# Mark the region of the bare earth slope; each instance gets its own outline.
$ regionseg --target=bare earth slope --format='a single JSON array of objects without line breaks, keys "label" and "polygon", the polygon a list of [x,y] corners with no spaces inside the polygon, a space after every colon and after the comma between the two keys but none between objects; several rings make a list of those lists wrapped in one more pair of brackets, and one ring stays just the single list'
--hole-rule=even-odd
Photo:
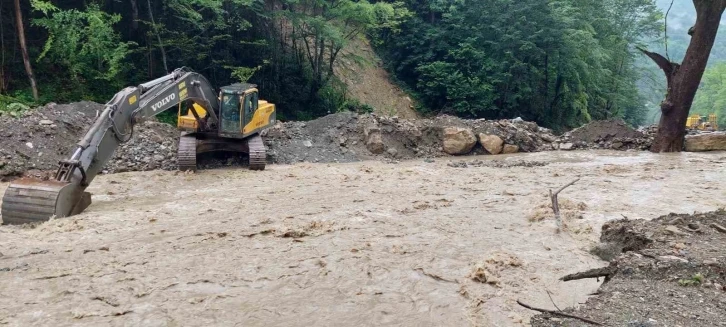
[{"label": "bare earth slope", "polygon": [[[607,265],[588,253],[605,221],[623,217],[651,219],[666,213],[714,210],[725,205],[726,159],[722,153],[660,155],[641,153],[583,151],[579,152],[548,152],[495,157],[505,162],[450,167],[447,160],[415,160],[392,164],[377,162],[326,164],[270,165],[266,171],[252,172],[245,169],[216,169],[188,175],[165,171],[135,172],[100,176],[91,185],[95,203],[82,215],[51,221],[35,227],[0,226],[0,326],[48,325],[59,326],[139,325],[148,326],[216,325],[273,326],[521,326],[534,313],[516,305],[517,298],[539,307],[549,307],[548,289],[559,307],[574,307],[600,286],[593,280],[559,282],[562,275]],[[560,194],[565,211],[567,230],[556,235],[551,215],[536,211],[547,203],[546,190],[564,185],[578,175],[582,180]],[[492,160],[492,156],[465,159]],[[1,193],[8,184],[0,184]]]},{"label": "bare earth slope", "polygon": [[418,117],[417,113],[412,107],[414,103],[406,93],[392,81],[389,74],[382,66],[382,62],[372,48],[368,40],[364,39],[357,39],[351,41],[342,51],[334,67],[335,75],[347,86],[349,96],[373,107],[378,114],[409,119]]}]

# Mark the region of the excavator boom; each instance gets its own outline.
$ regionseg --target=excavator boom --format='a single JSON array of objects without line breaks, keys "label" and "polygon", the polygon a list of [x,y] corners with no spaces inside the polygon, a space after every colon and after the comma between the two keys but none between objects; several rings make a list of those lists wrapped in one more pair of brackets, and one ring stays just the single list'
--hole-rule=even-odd
[{"label": "excavator boom", "polygon": [[116,94],[105,106],[103,111],[79,142],[70,158],[59,162],[59,166],[54,179],[46,181],[24,178],[16,180],[7,188],[2,201],[2,220],[4,224],[19,224],[47,220],[53,217],[64,217],[80,213],[91,203],[90,196],[85,190],[110,159],[119,145],[129,140],[132,136],[134,125],[175,106],[182,101],[192,99],[211,114],[209,124],[214,124],[218,121],[215,112],[219,112],[216,92],[202,75],[181,68],[165,76],[135,87],[127,87]]}]

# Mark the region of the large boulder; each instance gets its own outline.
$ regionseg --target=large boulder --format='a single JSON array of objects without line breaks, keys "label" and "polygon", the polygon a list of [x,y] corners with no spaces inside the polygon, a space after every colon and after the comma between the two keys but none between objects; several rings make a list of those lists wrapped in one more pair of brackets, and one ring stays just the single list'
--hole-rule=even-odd
[{"label": "large boulder", "polygon": [[685,141],[685,150],[690,152],[711,151],[726,151],[726,133],[720,132],[715,132],[713,133],[708,133],[693,135],[686,136]]},{"label": "large boulder", "polygon": [[457,127],[448,127],[444,129],[443,138],[443,147],[445,152],[452,155],[457,155],[466,154],[470,152],[476,144],[477,140],[475,134],[470,129]]},{"label": "large boulder", "polygon": [[382,154],[385,150],[385,145],[383,141],[380,129],[377,125],[368,125],[364,130],[364,132],[366,147],[371,153],[376,154]]},{"label": "large boulder", "polygon": [[479,134],[479,141],[486,150],[490,153],[494,155],[501,153],[503,148],[504,141],[500,137],[495,135]]}]

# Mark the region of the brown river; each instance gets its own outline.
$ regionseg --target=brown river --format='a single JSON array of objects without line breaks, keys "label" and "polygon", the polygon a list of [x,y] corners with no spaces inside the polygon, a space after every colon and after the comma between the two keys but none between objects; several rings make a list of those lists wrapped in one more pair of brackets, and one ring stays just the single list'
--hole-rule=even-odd
[{"label": "brown river", "polygon": [[[543,308],[577,306],[600,285],[594,280],[559,282],[561,276],[607,264],[588,252],[598,239],[601,225],[611,219],[650,219],[673,212],[709,211],[726,206],[726,153],[688,153],[661,155],[644,152],[575,151],[408,161],[393,164],[375,161],[341,164],[272,165],[262,172],[226,168],[190,174],[161,171],[99,175],[90,188],[95,201],[82,215],[49,221],[38,226],[0,226],[0,326],[514,326],[526,326],[534,313],[517,305],[516,299]],[[581,179],[559,194],[565,227],[558,233],[546,193],[577,178]],[[509,163],[521,161],[542,165],[501,168],[486,164],[494,159]],[[450,167],[449,162],[485,162],[465,168]]]}]

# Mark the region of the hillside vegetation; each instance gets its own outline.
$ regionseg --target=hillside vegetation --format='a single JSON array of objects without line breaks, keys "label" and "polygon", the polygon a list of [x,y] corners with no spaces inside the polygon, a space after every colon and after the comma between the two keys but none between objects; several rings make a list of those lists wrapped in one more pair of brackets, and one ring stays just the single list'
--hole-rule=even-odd
[{"label": "hillside vegetation", "polygon": [[[412,117],[411,106],[421,115],[447,113],[469,118],[514,118],[518,116],[558,130],[575,127],[592,120],[621,117],[635,126],[649,121],[648,105],[656,102],[660,92],[656,76],[649,94],[643,77],[653,71],[634,50],[635,44],[657,44],[662,39],[663,19],[662,0],[609,0],[601,1],[545,0],[444,1],[272,0],[127,0],[121,1],[99,0],[21,0],[17,9],[12,1],[0,1],[0,110],[15,112],[43,103],[88,100],[105,102],[119,89],[155,78],[183,65],[206,75],[217,87],[244,80],[259,85],[262,97],[277,104],[282,119],[306,120],[342,110],[390,112]],[[686,25],[688,0],[673,4],[669,50],[676,58],[685,41],[681,29]],[[19,11],[29,60],[40,94],[36,100],[24,64],[17,20]],[[369,40],[382,60],[366,50]]]}]

